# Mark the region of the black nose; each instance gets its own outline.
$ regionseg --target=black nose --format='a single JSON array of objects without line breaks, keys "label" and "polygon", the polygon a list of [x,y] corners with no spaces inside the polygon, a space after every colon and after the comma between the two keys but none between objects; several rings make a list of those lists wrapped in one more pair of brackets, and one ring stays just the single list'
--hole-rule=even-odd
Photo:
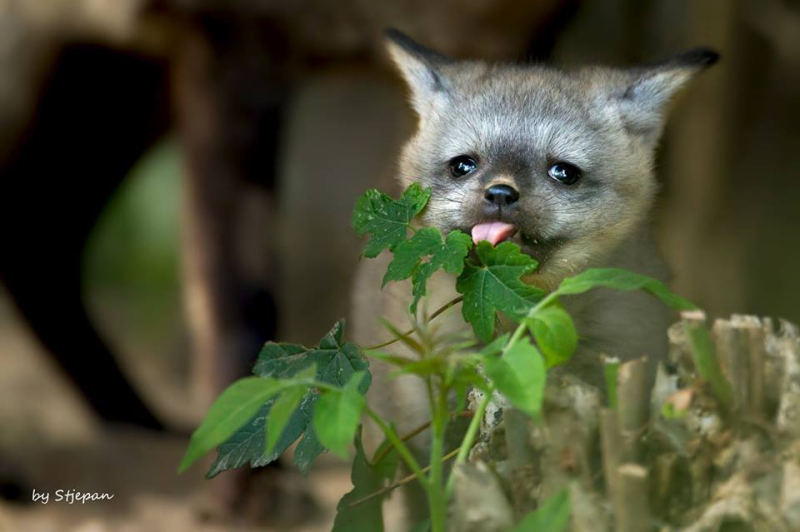
[{"label": "black nose", "polygon": [[490,203],[500,206],[506,206],[511,205],[518,201],[520,193],[510,186],[506,185],[494,185],[485,190],[485,199]]}]

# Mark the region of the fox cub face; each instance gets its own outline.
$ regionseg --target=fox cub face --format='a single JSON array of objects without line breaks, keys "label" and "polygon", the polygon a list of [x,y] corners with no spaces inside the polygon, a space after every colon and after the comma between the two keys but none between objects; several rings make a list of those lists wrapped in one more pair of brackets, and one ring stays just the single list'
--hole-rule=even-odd
[{"label": "fox cub face", "polygon": [[404,148],[400,162],[400,176],[405,185],[415,181],[433,190],[422,221],[445,231],[458,229],[495,244],[509,238],[540,263],[539,273],[530,281],[551,286],[565,276],[599,263],[642,227],[651,207],[656,187],[652,169],[654,149],[662,129],[664,108],[672,95],[695,74],[716,61],[718,54],[700,48],[653,66],[634,69],[588,68],[567,72],[541,66],[497,65],[474,61],[454,61],[425,48],[399,32],[387,32],[388,49],[410,88],[412,105],[419,117],[418,131]]}]

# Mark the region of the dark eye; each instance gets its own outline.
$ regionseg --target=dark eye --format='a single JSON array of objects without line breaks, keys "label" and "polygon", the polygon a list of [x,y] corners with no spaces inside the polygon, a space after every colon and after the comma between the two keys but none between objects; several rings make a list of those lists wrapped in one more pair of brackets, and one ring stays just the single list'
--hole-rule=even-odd
[{"label": "dark eye", "polygon": [[477,169],[477,164],[475,160],[469,156],[465,155],[461,155],[454,158],[449,161],[449,166],[451,174],[455,177],[461,177],[472,172]]},{"label": "dark eye", "polygon": [[582,176],[581,170],[575,166],[568,163],[560,162],[552,165],[548,170],[548,175],[563,184],[568,185],[575,184]]}]

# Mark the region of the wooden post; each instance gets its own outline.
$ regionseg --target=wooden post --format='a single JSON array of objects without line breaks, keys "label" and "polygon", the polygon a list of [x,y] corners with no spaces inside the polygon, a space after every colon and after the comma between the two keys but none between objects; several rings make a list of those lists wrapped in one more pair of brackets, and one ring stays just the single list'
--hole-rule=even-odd
[{"label": "wooden post", "polygon": [[713,327],[720,363],[731,383],[735,396],[735,407],[748,416],[753,417],[763,417],[765,407],[764,378],[766,352],[763,326],[759,319],[752,316],[735,315],[729,320],[716,320]]},{"label": "wooden post", "polygon": [[604,476],[605,476],[607,492],[610,497],[616,492],[617,476],[617,472],[619,467],[622,462],[623,446],[617,418],[617,413],[613,410],[609,408],[605,408],[600,411],[600,434]]},{"label": "wooden post", "polygon": [[646,365],[644,359],[639,359],[626,362],[620,366],[618,376],[618,403],[617,407],[619,426],[621,432],[623,448],[623,460],[636,462],[639,458],[639,447],[638,443],[648,420],[650,407],[649,400],[649,391],[647,387]]},{"label": "wooden post", "polygon": [[648,532],[651,528],[648,498],[648,474],[646,469],[638,464],[627,463],[620,466],[617,470],[617,492],[614,496],[614,505],[617,523],[616,532]]}]

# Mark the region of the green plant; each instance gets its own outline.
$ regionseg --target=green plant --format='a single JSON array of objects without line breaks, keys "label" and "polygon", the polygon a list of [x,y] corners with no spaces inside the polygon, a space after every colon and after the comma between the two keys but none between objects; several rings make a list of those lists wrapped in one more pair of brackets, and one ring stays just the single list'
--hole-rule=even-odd
[{"label": "green plant", "polygon": [[[496,391],[501,394],[518,410],[540,421],[547,369],[566,362],[577,348],[578,334],[571,318],[558,301],[562,296],[579,294],[599,286],[619,290],[645,290],[678,310],[695,308],[654,279],[617,269],[594,269],[564,280],[550,293],[524,283],[522,277],[535,271],[538,263],[509,241],[494,247],[485,241],[473,246],[470,236],[456,230],[444,236],[437,228],[416,228],[411,222],[424,208],[431,192],[413,183],[398,200],[372,189],[359,198],[351,222],[359,235],[370,235],[363,255],[374,258],[386,249],[394,255],[382,282],[411,279],[413,296],[410,311],[416,319],[418,301],[426,295],[427,280],[439,268],[457,277],[456,288],[461,296],[429,316],[413,320],[414,329],[404,332],[386,323],[393,340],[365,349],[343,341],[344,321],[339,321],[314,349],[286,343],[267,343],[254,368],[255,377],[244,378],[230,386],[215,403],[193,436],[179,470],[184,470],[199,457],[216,447],[218,456],[208,473],[210,477],[232,467],[266,465],[299,439],[293,460],[303,472],[325,448],[344,457],[351,442],[355,442],[353,489],[340,503],[334,530],[382,530],[381,501],[392,486],[398,461],[402,460],[427,494],[430,515],[429,530],[441,532],[446,529],[447,505],[453,489],[454,474],[446,475],[444,462],[454,457],[456,466],[466,461],[487,407]],[[371,383],[368,358],[378,358],[404,373],[416,375],[425,382],[430,406],[431,447],[427,465],[420,464],[405,442],[416,434],[401,435],[365,403],[364,395]],[[542,505],[514,530],[534,530],[527,523],[557,523],[546,530],[563,529],[569,517],[569,500],[565,493]],[[431,320],[458,303],[475,337],[439,337],[430,326]],[[463,410],[470,387],[483,393],[461,442],[456,449],[445,449],[447,428]],[[370,460],[361,446],[359,426],[363,414],[377,425],[387,439]],[[515,329],[495,338],[495,323],[498,311],[518,324]],[[414,356],[386,353],[379,350],[395,342],[403,343]],[[453,396],[457,409],[451,411]]]}]

